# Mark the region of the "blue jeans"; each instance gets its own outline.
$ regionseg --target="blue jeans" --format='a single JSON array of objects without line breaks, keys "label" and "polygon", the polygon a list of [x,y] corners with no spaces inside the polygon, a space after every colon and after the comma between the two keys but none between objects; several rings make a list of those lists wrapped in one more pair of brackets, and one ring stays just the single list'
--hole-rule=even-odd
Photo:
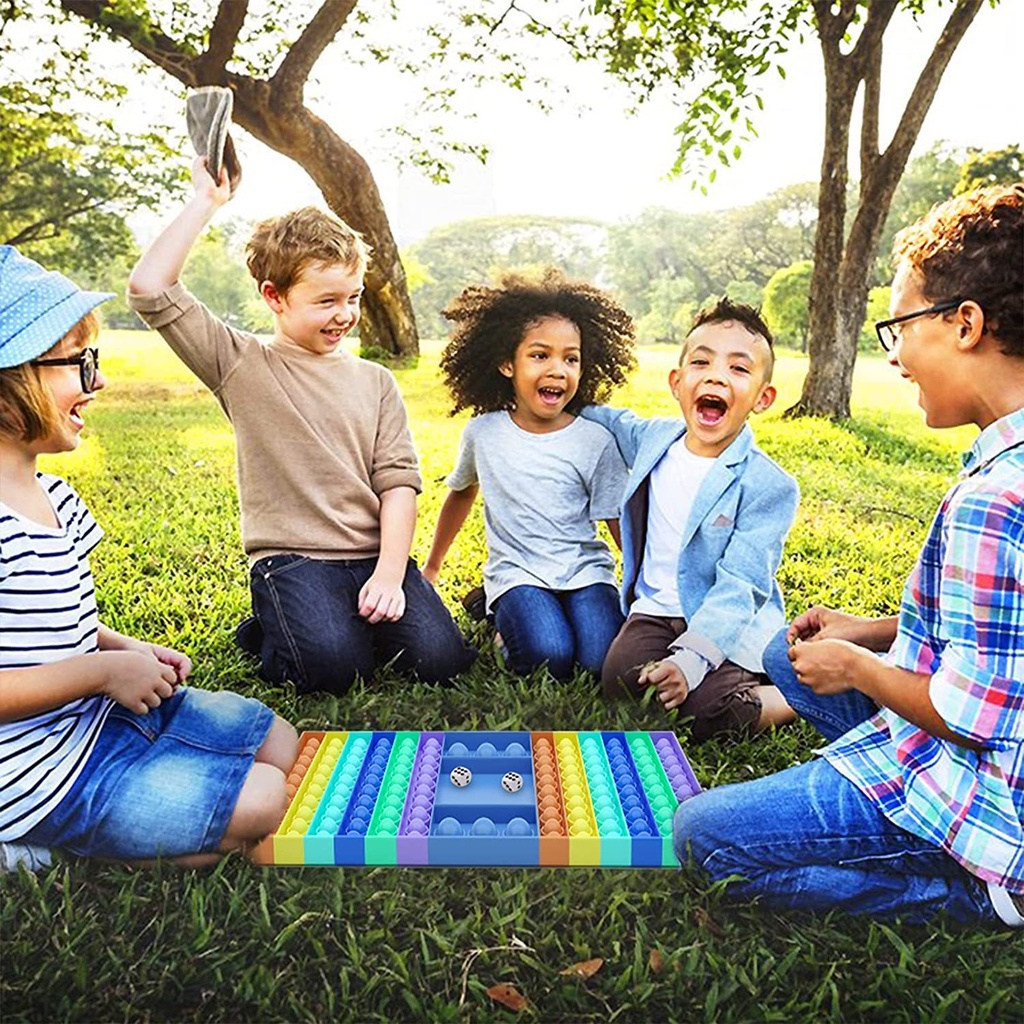
[{"label": "blue jeans", "polygon": [[273,712],[260,702],[229,691],[208,691],[185,685],[147,714],[137,714],[117,704],[111,709],[80,775],[52,812],[20,841],[42,846],[62,848],[78,855],[134,860],[214,851],[219,847],[246,778],[274,720]]},{"label": "blue jeans", "polygon": [[811,688],[800,683],[797,679],[788,656],[789,646],[783,628],[769,643],[763,655],[763,667],[770,680],[781,692],[792,709],[803,718],[812,723],[829,743],[876,713],[878,707],[870,698],[856,690],[829,696],[818,696]]},{"label": "blue jeans", "polygon": [[370,680],[378,667],[388,664],[430,683],[446,682],[472,665],[477,652],[467,644],[438,594],[410,560],[402,583],[407,606],[400,620],[371,624],[358,613],[358,594],[377,566],[377,558],[353,560],[319,560],[289,553],[259,560],[251,569],[250,584],[254,614],[258,622],[257,637],[239,638],[245,648],[257,651],[261,659],[261,675],[270,682],[293,681],[299,693],[322,691],[343,695],[358,677]]},{"label": "blue jeans", "polygon": [[[715,882],[733,878],[727,893],[732,900],[749,900],[756,897],[772,909],[822,911],[834,909],[881,918],[900,916],[908,922],[923,921],[942,910],[961,922],[999,924],[984,885],[939,848],[891,823],[859,789],[821,758],[769,776],[704,792],[679,805],[674,822],[675,850],[682,863],[692,863]],[[830,738],[840,735],[875,711],[875,705],[859,693],[820,698],[797,681],[786,657],[784,631],[771,643],[764,657],[764,668],[790,704]]]},{"label": "blue jeans", "polygon": [[551,674],[558,679],[570,678],[575,663],[592,672],[599,673],[606,653],[624,621],[616,588],[609,584],[600,583],[573,590],[557,591],[526,585],[514,587],[501,595],[494,606],[495,625],[507,649],[509,666],[518,674],[527,674],[546,663]]}]

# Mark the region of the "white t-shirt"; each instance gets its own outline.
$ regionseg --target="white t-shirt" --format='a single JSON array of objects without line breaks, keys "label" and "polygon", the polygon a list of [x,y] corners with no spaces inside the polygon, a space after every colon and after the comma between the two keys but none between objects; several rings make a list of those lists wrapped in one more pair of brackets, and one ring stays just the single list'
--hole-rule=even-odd
[{"label": "white t-shirt", "polygon": [[483,496],[488,558],[483,575],[488,609],[501,594],[517,585],[530,585],[555,591],[579,589],[599,582],[615,585],[614,559],[606,544],[596,536],[595,522],[618,518],[628,473],[613,437],[603,426],[578,418],[562,430],[544,434],[529,433],[516,425],[507,410],[477,416],[468,423],[462,435],[458,459],[446,485],[457,491],[478,483]]},{"label": "white t-shirt", "polygon": [[715,462],[715,458],[695,455],[685,446],[685,436],[673,443],[658,462],[649,477],[647,528],[645,545],[640,571],[635,588],[636,597],[629,612],[669,617],[682,617],[682,610],[678,590],[679,562],[681,539],[697,494],[703,481]]},{"label": "white t-shirt", "polygon": [[[88,554],[101,538],[103,532],[77,494],[64,480],[45,474],[36,474],[60,522],[60,527],[49,527],[25,518],[0,502],[0,686],[3,670],[47,664],[96,651],[99,623]],[[89,755],[112,703],[106,696],[78,698],[61,706],[17,721],[0,723],[0,841],[16,840],[49,814],[69,791]]]}]

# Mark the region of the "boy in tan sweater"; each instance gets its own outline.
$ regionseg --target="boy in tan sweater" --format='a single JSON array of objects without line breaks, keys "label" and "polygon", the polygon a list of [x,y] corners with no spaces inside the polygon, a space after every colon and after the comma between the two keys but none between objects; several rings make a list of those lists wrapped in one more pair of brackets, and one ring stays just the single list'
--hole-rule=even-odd
[{"label": "boy in tan sweater", "polygon": [[201,156],[193,167],[194,196],[139,260],[129,280],[129,303],[213,393],[234,427],[243,543],[250,562],[250,583],[254,617],[239,628],[239,643],[261,657],[261,675],[270,682],[292,680],[300,691],[346,692],[357,676],[370,679],[376,666],[391,662],[429,682],[445,682],[471,664],[476,653],[466,644],[445,606],[409,558],[421,481],[403,402],[391,372],[342,349],[342,341],[357,324],[369,250],[359,235],[336,217],[310,207],[258,224],[248,245],[248,266],[274,318],[275,330],[269,345],[220,321],[180,285],[179,275],[192,245],[231,193],[226,170],[215,182]]}]

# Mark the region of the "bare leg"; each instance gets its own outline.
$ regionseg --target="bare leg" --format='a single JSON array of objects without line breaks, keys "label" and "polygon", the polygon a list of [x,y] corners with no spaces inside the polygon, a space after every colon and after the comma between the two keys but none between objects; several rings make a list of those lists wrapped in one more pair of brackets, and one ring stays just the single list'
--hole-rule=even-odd
[{"label": "bare leg", "polygon": [[773,685],[761,685],[756,688],[755,693],[759,697],[762,706],[761,713],[756,726],[756,732],[761,732],[769,728],[788,724],[797,718],[796,712],[791,708],[778,688]]},{"label": "bare leg", "polygon": [[221,852],[238,849],[245,850],[248,846],[274,831],[283,819],[288,803],[284,772],[276,766],[258,761],[253,766],[243,786],[219,848]]},{"label": "bare leg", "polygon": [[255,757],[255,762],[273,765],[286,774],[294,764],[298,754],[298,736],[294,727],[280,716],[276,716],[263,743],[257,751]]},{"label": "bare leg", "polygon": [[255,755],[255,762],[245,781],[217,852],[188,854],[162,860],[110,861],[140,868],[153,867],[160,863],[169,863],[185,868],[201,868],[215,865],[227,851],[238,850],[244,851],[277,828],[287,808],[285,773],[292,767],[298,754],[298,737],[293,725],[276,715],[265,739]]}]

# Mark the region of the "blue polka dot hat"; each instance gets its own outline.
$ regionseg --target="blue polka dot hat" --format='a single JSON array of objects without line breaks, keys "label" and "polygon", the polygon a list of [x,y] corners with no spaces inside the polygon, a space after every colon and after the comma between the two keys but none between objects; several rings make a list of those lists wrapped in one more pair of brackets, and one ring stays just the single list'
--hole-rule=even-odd
[{"label": "blue polka dot hat", "polygon": [[0,369],[18,366],[40,356],[63,338],[73,326],[95,307],[113,297],[115,293],[103,293],[83,291],[61,273],[46,270],[36,262],[22,255],[12,246],[0,244]]}]

